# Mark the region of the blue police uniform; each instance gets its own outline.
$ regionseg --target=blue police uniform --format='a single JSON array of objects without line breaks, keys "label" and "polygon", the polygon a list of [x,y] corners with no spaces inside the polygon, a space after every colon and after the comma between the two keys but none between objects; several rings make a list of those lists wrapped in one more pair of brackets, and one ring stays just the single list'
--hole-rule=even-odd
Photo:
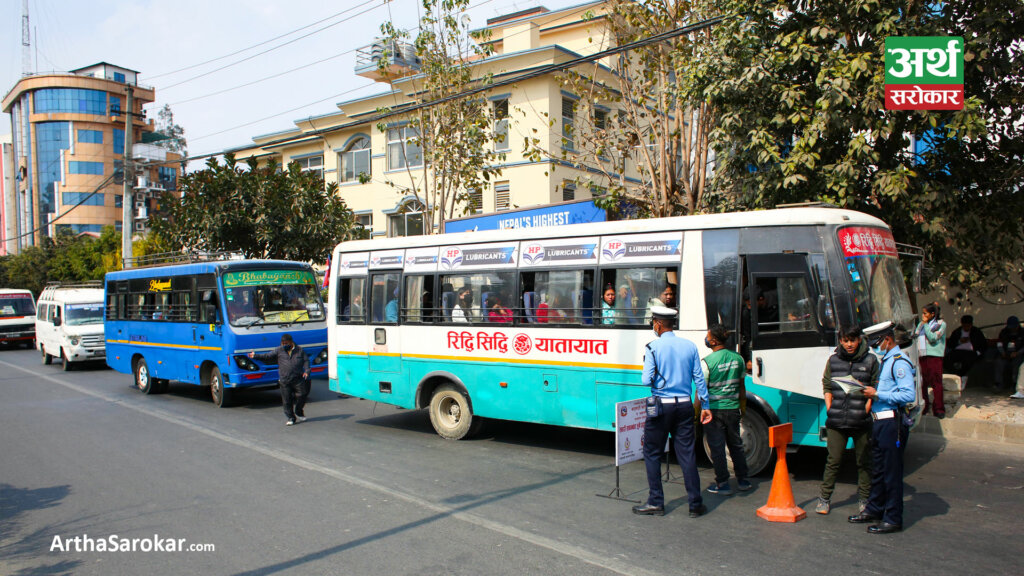
[{"label": "blue police uniform", "polygon": [[694,447],[695,442],[694,411],[690,392],[695,385],[698,397],[704,407],[708,406],[708,392],[696,346],[688,340],[677,337],[672,331],[666,331],[657,339],[648,344],[644,359],[642,382],[652,388],[652,396],[659,399],[662,405],[661,416],[646,419],[643,450],[649,487],[648,506],[664,507],[664,495],[659,464],[670,432],[674,441],[676,456],[682,469],[690,510],[695,511],[703,509],[698,472],[695,460]]},{"label": "blue police uniform", "polygon": [[873,466],[870,496],[863,514],[880,519],[884,522],[902,528],[903,496],[903,453],[905,449],[909,430],[903,422],[901,407],[915,400],[914,370],[911,361],[897,346],[893,346],[883,357],[876,397],[873,402],[871,410],[873,420],[872,435],[872,462]]}]

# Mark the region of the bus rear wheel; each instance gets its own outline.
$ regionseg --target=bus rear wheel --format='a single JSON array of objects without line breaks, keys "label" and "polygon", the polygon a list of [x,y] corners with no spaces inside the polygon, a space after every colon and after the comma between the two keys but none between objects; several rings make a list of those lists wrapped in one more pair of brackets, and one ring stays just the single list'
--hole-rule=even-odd
[{"label": "bus rear wheel", "polygon": [[156,392],[153,379],[144,358],[140,358],[135,362],[134,373],[135,383],[137,388],[144,394],[149,395]]},{"label": "bus rear wheel", "polygon": [[231,391],[224,386],[223,377],[218,367],[214,366],[210,370],[208,378],[211,394],[212,401],[218,407],[226,407],[230,405],[231,395]]},{"label": "bus rear wheel", "polygon": [[[748,409],[740,424],[740,434],[743,442],[749,476],[754,476],[768,467],[771,462],[772,450],[768,443],[768,426],[763,416],[757,411]],[[705,431],[703,435],[703,446],[708,459],[712,460],[711,452]],[[735,475],[733,464],[726,448],[726,457],[730,474]]]},{"label": "bus rear wheel", "polygon": [[433,393],[429,407],[430,420],[436,432],[445,439],[456,440],[462,439],[479,429],[482,419],[473,415],[467,395],[453,385],[447,384],[439,387]]}]

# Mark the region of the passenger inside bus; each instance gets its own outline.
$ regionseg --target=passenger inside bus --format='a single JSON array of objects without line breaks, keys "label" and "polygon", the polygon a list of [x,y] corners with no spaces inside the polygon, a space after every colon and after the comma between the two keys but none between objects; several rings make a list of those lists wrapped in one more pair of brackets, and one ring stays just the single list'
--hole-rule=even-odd
[{"label": "passenger inside bus", "polygon": [[488,311],[488,318],[490,322],[497,323],[511,323],[513,316],[512,311],[503,306],[501,296],[497,293],[493,293],[487,298],[486,307]]},{"label": "passenger inside bus", "polygon": [[458,291],[456,302],[451,311],[451,321],[458,322],[466,323],[470,322],[473,298],[472,291],[469,287],[464,287]]},{"label": "passenger inside bus", "polygon": [[619,320],[619,310],[615,308],[616,300],[616,291],[613,285],[607,284],[603,291],[602,299],[601,324],[606,325],[613,325]]},{"label": "passenger inside bus", "polygon": [[655,306],[661,306],[672,309],[676,308],[676,297],[677,289],[675,285],[667,282],[663,287],[658,297],[655,297],[648,300],[644,321],[646,323],[650,323],[652,316],[651,308]]}]

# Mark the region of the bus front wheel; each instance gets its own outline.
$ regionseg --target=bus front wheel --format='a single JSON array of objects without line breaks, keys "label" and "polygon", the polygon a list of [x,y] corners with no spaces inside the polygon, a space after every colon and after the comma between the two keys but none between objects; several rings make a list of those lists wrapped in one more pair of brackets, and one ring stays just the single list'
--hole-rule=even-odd
[{"label": "bus front wheel", "polygon": [[443,438],[453,440],[463,439],[479,428],[480,418],[473,415],[468,398],[462,391],[450,384],[446,384],[437,388],[432,395],[429,410],[430,420],[437,433]]},{"label": "bus front wheel", "polygon": [[[740,434],[743,442],[749,476],[755,476],[771,464],[772,450],[768,443],[768,426],[763,416],[755,410],[748,409],[740,424]],[[706,431],[703,435],[703,446],[708,459],[712,460],[711,452]],[[730,473],[735,474],[731,458],[728,455],[728,449],[726,449],[726,457]]]},{"label": "bus front wheel", "polygon": [[211,369],[208,377],[212,401],[218,407],[226,407],[230,405],[230,391],[224,385],[223,377],[218,367],[214,366]]},{"label": "bus front wheel", "polygon": [[146,362],[144,358],[140,358],[135,362],[134,374],[136,387],[143,393],[148,395],[156,392],[152,378]]},{"label": "bus front wheel", "polygon": [[42,363],[45,365],[50,365],[53,360],[53,356],[49,355],[45,350],[45,346],[40,344],[40,348],[42,355]]}]

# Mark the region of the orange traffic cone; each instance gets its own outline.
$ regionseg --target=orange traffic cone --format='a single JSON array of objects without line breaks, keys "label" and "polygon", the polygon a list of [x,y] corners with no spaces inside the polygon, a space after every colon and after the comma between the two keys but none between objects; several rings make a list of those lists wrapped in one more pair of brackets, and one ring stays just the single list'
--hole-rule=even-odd
[{"label": "orange traffic cone", "polygon": [[807,513],[796,505],[790,483],[786,461],[786,447],[792,438],[792,423],[787,423],[782,425],[772,426],[769,431],[769,445],[776,449],[777,460],[771,488],[767,504],[756,511],[758,516],[772,522],[789,522],[794,523],[805,518]]}]

